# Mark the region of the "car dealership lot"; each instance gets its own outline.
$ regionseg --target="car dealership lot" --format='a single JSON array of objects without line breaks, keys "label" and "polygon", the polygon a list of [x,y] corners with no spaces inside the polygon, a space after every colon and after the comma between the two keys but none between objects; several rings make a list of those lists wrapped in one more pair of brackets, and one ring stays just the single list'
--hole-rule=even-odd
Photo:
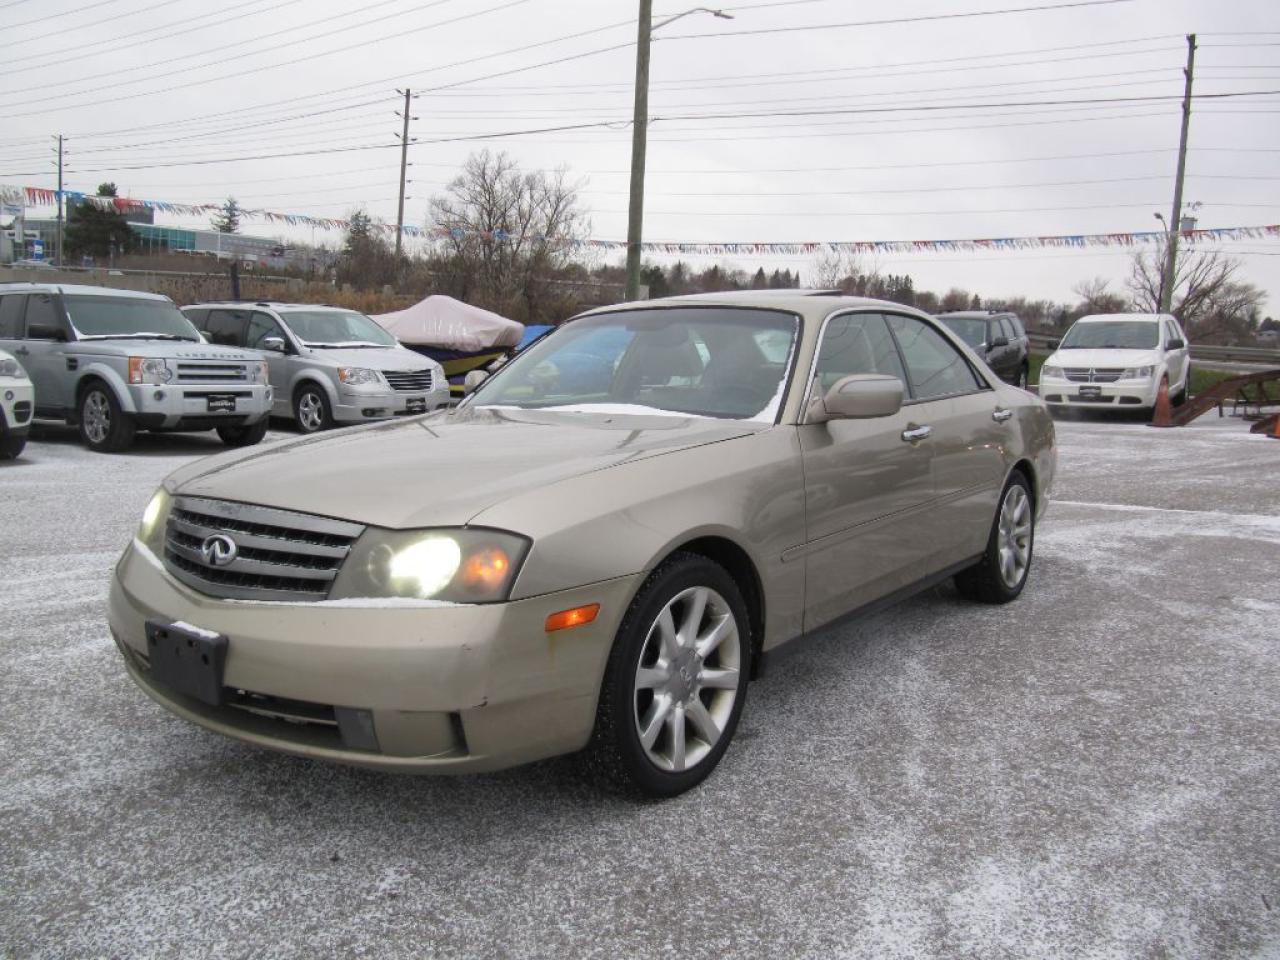
[{"label": "car dealership lot", "polygon": [[717,772],[695,791],[669,802],[640,804],[599,793],[569,758],[495,775],[452,779],[400,778],[272,755],[203,731],[164,712],[129,681],[105,629],[105,592],[110,569],[160,478],[188,459],[222,449],[214,436],[141,437],[131,455],[106,457],[82,450],[69,429],[42,429],[18,463],[0,466],[0,757],[0,956],[696,956],[1179,957],[1280,955],[1280,565],[1280,444],[1212,416],[1177,431],[1098,420],[1059,423],[1060,475],[1024,597],[1006,608],[968,605],[948,585],[865,621],[823,631],[750,688],[740,732]]}]

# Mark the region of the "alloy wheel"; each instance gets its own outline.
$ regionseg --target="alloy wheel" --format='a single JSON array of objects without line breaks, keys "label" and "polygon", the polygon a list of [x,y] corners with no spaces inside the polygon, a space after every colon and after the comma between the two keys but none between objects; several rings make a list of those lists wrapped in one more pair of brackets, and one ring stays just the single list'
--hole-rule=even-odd
[{"label": "alloy wheel", "polygon": [[1030,499],[1021,484],[1012,484],[1007,491],[1002,502],[999,522],[998,545],[999,568],[1001,577],[1007,587],[1016,589],[1025,576],[1030,559],[1032,520]]},{"label": "alloy wheel", "polygon": [[650,762],[664,771],[679,772],[695,767],[715,748],[730,720],[738,693],[742,655],[740,634],[732,609],[722,596],[710,588],[699,586],[680,591],[666,604],[651,625],[642,649],[634,680],[633,716],[640,743]]},{"label": "alloy wheel", "polygon": [[93,444],[99,445],[105,442],[109,434],[111,426],[111,412],[106,396],[97,390],[92,390],[86,396],[83,404],[82,415],[85,434]]},{"label": "alloy wheel", "polygon": [[318,395],[311,391],[302,393],[298,403],[298,418],[301,425],[307,432],[318,431],[323,424],[323,411],[321,405],[321,400]]}]

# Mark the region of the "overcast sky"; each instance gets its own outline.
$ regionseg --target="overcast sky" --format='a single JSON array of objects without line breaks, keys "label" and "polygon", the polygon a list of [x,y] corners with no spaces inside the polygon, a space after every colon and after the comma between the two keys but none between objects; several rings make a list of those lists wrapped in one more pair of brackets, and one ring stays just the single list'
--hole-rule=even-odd
[{"label": "overcast sky", "polygon": [[[838,0],[747,0],[724,6],[734,20],[693,14],[654,33],[645,239],[711,241],[903,240],[1138,231],[1160,228],[1152,213],[1170,215],[1187,33],[1197,32],[1196,94],[1280,90],[1280,4],[1273,0],[1142,0],[985,16],[953,15],[1056,5],[1064,0],[905,0],[889,5]],[[424,223],[428,200],[476,148],[504,149],[527,168],[567,167],[579,179],[596,238],[625,238],[637,0],[376,0],[358,6],[336,0],[226,0],[218,10],[198,0],[0,0],[0,184],[54,186],[50,135],[68,137],[67,188],[88,191],[111,179],[130,197],[189,202],[216,201],[232,193],[249,207],[340,218],[358,205],[394,223],[399,159],[396,86],[423,91],[413,106],[409,222]],[[1185,201],[1198,203],[1201,228],[1280,223],[1280,95],[1197,100],[1193,113]],[[1126,252],[1091,250],[881,256],[879,270],[912,273],[918,288],[1069,299],[1078,281],[1102,275],[1120,287],[1129,265]],[[1245,261],[1244,277],[1269,292],[1269,313],[1280,303],[1280,242],[1256,240],[1228,246]],[[612,126],[458,142],[452,138],[594,122]],[[811,257],[736,260],[737,266],[811,270]],[[655,22],[688,8],[681,0],[655,0]],[[994,104],[1145,97],[1139,101],[1020,106]],[[243,233],[281,236],[281,227],[247,220]],[[950,18],[891,24],[864,21],[945,15]],[[776,114],[675,120],[682,114]],[[315,241],[337,243],[340,234],[315,231]],[[289,239],[311,240],[312,230],[293,230]],[[814,113],[886,108],[888,113]]]}]

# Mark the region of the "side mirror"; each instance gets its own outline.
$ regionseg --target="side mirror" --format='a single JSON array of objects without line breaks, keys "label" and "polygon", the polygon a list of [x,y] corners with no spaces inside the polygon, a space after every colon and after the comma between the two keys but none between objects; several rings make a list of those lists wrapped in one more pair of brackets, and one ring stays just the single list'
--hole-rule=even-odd
[{"label": "side mirror", "polygon": [[286,352],[286,346],[283,338],[275,336],[271,336],[264,338],[261,342],[261,348],[266,351],[281,353],[282,354]]},{"label": "side mirror", "polygon": [[485,370],[480,369],[476,369],[468,372],[464,377],[463,388],[464,395],[468,395],[476,389],[489,378],[490,374]]},{"label": "side mirror", "polygon": [[822,397],[811,400],[807,418],[808,423],[819,423],[835,419],[864,419],[891,416],[901,409],[904,393],[904,384],[896,377],[874,374],[849,375],[840,379]]},{"label": "side mirror", "polygon": [[41,324],[30,324],[27,330],[27,339],[46,340],[65,342],[67,339],[65,331],[60,326]]},{"label": "side mirror", "polygon": [[1010,341],[1007,337],[1001,336],[993,339],[990,344],[988,349],[991,350],[1002,347],[1008,346]]},{"label": "side mirror", "polygon": [[1166,349],[1170,351],[1184,349],[1186,346],[1186,342],[1182,339],[1176,338],[1169,341]]}]

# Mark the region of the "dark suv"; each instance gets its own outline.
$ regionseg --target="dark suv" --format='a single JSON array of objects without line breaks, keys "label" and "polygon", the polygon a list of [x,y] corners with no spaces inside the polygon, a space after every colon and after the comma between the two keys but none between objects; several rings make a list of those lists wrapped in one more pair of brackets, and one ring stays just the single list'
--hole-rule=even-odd
[{"label": "dark suv", "polygon": [[987,311],[957,311],[937,315],[938,319],[945,324],[983,358],[991,369],[1005,381],[1025,389],[1027,385],[1029,372],[1029,341],[1020,318],[1009,312]]}]

